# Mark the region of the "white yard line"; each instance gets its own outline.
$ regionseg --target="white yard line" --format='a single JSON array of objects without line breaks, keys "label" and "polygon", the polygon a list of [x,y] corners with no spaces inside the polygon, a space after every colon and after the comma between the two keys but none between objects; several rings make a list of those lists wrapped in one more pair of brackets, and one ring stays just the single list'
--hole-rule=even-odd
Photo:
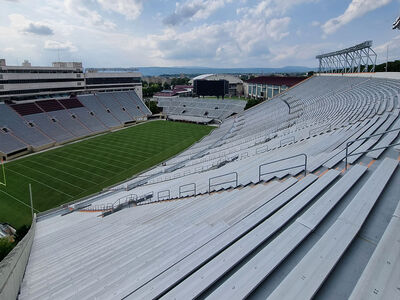
[{"label": "white yard line", "polygon": [[39,165],[45,167],[52,169],[56,171],[61,172],[68,175],[72,176],[79,179],[80,180],[82,180],[93,184],[97,184],[97,182],[92,181],[75,175],[61,170],[47,165],[45,165],[35,161],[29,161],[31,162]]},{"label": "white yard line", "polygon": [[[78,167],[67,164],[60,161],[55,162],[72,168],[77,169],[84,172],[92,174],[88,170],[82,169]],[[106,169],[100,168],[100,167],[84,163],[84,162],[79,161],[79,163],[87,166],[95,168],[115,174],[110,171]],[[52,154],[63,159],[75,162],[78,161],[71,158],[64,157],[56,154]],[[107,177],[94,173],[92,173],[96,176],[106,179]],[[52,160],[48,158],[43,158],[51,161],[53,161]]]},{"label": "white yard line", "polygon": [[[108,153],[112,152],[114,157],[123,159],[126,157],[127,153],[126,149],[125,147],[125,151],[122,151],[114,149],[113,150],[114,146],[110,146],[110,148],[95,146],[97,151],[103,153]],[[84,146],[82,147],[87,148],[93,151],[93,148],[88,145],[89,146]],[[139,158],[143,158],[147,156],[145,156],[136,156]],[[122,153],[118,155],[117,155],[114,153]],[[135,150],[136,152],[136,149]]]},{"label": "white yard line", "polygon": [[70,197],[71,198],[75,197],[69,194],[59,190],[44,183],[30,177],[13,170],[8,169],[10,170],[7,171],[15,173],[19,175],[27,178],[38,183],[51,189],[58,192],[59,193],[61,193]]},{"label": "white yard line", "polygon": [[[96,143],[91,143],[94,144],[95,144],[95,146],[101,149],[107,149],[109,151],[114,148],[121,149],[125,151],[118,150],[114,150],[117,151],[120,153],[123,152],[125,155],[127,152],[128,145],[127,147],[121,147],[114,145],[116,144],[110,145],[110,148],[107,148],[96,145]],[[142,158],[148,157],[146,156],[136,155],[135,153],[135,157]],[[135,152],[137,152],[137,149],[135,149]]]},{"label": "white yard line", "polygon": [[[91,165],[80,161],[80,163],[86,165],[90,167],[93,167],[115,174],[117,174],[107,169],[105,169],[101,167],[95,165]],[[56,153],[52,153],[52,155],[54,155],[63,159],[70,160],[75,162],[78,160],[70,158],[55,154]],[[75,154],[71,153],[68,153],[76,157],[81,158],[81,157]],[[86,157],[86,159],[87,159],[98,162],[96,160]],[[104,176],[98,175],[99,176],[103,177]],[[84,171],[86,171],[87,170],[82,170]],[[80,168],[76,168],[78,169]],[[81,170],[83,169],[80,169]]]},{"label": "white yard line", "polygon": [[[30,206],[21,200],[20,200],[12,195],[2,190],[0,190],[0,192],[1,192],[9,196],[15,200],[28,207],[28,208],[32,208]],[[40,211],[34,208],[33,208],[36,212],[40,212]]]},{"label": "white yard line", "polygon": [[[104,161],[103,159],[101,162],[107,165],[118,168],[122,168],[124,171],[124,168],[111,164],[109,164],[105,162]],[[88,153],[86,153],[86,152],[74,149],[74,151],[76,151],[83,154],[88,155]],[[116,162],[125,164],[129,166],[131,166],[131,164],[124,163],[120,161],[116,161]],[[93,159],[86,157],[87,158],[93,160]],[[73,149],[68,150],[70,151]],[[111,156],[111,155],[112,154],[108,155]],[[102,153],[104,153],[103,151]],[[111,158],[110,160],[112,160]],[[97,161],[98,163],[98,160]]]},{"label": "white yard line", "polygon": [[83,191],[86,190],[82,188],[66,181],[58,178],[58,177],[53,176],[44,172],[38,170],[34,168],[30,167],[26,165],[17,165],[19,166],[27,168],[39,173],[40,173],[47,176],[51,177],[51,178],[64,183],[79,189]]}]

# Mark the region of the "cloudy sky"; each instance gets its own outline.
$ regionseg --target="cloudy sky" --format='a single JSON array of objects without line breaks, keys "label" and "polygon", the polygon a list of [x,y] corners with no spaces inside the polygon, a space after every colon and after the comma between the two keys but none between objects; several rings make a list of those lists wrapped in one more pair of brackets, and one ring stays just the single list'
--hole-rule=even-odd
[{"label": "cloudy sky", "polygon": [[400,59],[400,31],[391,30],[391,25],[400,13],[400,0],[209,0],[183,0],[179,1],[161,0],[0,0],[0,58],[6,58],[8,65],[20,64],[26,58],[34,65],[48,65],[59,58],[65,61],[82,61],[85,67],[172,66],[245,67],[317,66],[315,55],[349,46],[367,40],[372,40],[380,62],[386,60],[386,49],[389,44],[389,59]]}]

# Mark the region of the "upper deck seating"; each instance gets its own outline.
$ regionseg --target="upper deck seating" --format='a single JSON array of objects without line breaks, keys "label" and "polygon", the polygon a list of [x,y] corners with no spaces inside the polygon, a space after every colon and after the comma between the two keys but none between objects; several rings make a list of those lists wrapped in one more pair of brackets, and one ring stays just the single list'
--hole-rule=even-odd
[{"label": "upper deck seating", "polygon": [[[348,76],[314,76],[281,95],[226,120],[208,136],[182,153],[148,171],[82,203],[90,206],[62,216],[55,214],[39,220],[32,250],[19,297],[23,299],[55,298],[60,299],[89,298],[148,299],[236,298],[307,299],[313,298],[358,299],[397,295],[395,277],[398,260],[388,246],[396,234],[400,188],[397,183],[400,175],[398,152],[392,148],[381,151],[377,149],[398,140],[398,134],[371,135],[396,128],[400,123],[400,110],[395,99],[400,89],[400,81]],[[89,213],[89,209],[120,203],[135,196],[149,195],[134,206],[119,210],[100,219],[99,212]],[[346,154],[357,154],[344,165]],[[372,150],[369,155],[362,152]],[[71,204],[70,209],[79,207]]]}]

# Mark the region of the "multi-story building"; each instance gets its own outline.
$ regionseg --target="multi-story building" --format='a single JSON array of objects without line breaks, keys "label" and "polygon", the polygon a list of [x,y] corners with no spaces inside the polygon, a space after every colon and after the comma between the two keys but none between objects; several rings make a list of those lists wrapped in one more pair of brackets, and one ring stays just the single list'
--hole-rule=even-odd
[{"label": "multi-story building", "polygon": [[50,66],[45,67],[39,66],[32,66],[27,60],[20,66],[12,66],[6,65],[5,59],[0,59],[0,101],[9,100],[26,100],[53,97],[64,97],[73,93],[77,94],[90,92],[105,91],[134,90],[142,99],[142,93],[141,74],[133,69],[90,69],[84,72],[81,62],[55,62]]},{"label": "multi-story building", "polygon": [[97,69],[87,69],[84,74],[85,80],[85,90],[90,91],[105,91],[134,90],[139,96],[142,100],[142,90],[141,75],[136,69],[128,68],[101,68]]},{"label": "multi-story building", "polygon": [[20,66],[8,66],[3,58],[0,61],[0,100],[11,99],[9,100],[18,99],[22,100],[26,99],[37,98],[53,95],[82,91],[85,87],[85,81],[82,67],[82,63],[74,62],[63,63],[59,62],[48,67],[32,66],[27,60]]},{"label": "multi-story building", "polygon": [[155,99],[168,97],[166,98],[179,97],[191,97],[193,93],[193,86],[187,85],[175,85],[172,90],[164,90],[160,92],[155,93],[154,96]]},{"label": "multi-story building", "polygon": [[299,83],[305,79],[305,77],[301,77],[275,76],[260,76],[248,80],[244,82],[244,93],[246,98],[261,99],[268,99],[273,97],[283,92],[289,88]]}]

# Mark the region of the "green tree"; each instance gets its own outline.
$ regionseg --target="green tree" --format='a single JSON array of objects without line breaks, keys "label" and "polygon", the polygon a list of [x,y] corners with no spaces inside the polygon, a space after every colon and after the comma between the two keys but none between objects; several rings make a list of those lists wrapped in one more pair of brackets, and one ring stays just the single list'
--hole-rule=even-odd
[{"label": "green tree", "polygon": [[190,80],[190,78],[186,77],[180,78],[181,77],[177,78],[172,78],[171,83],[172,86],[179,85],[188,85]]},{"label": "green tree", "polygon": [[162,108],[158,107],[156,102],[154,101],[149,101],[145,104],[147,104],[149,108],[152,113],[153,114],[157,114],[161,112],[162,112]]},{"label": "green tree", "polygon": [[17,243],[23,239],[23,238],[28,232],[30,228],[30,226],[24,225],[23,225],[17,229],[15,235],[15,242]]},{"label": "green tree", "polygon": [[0,261],[4,259],[13,248],[14,247],[14,243],[8,238],[0,238]]},{"label": "green tree", "polygon": [[171,89],[171,85],[169,83],[165,82],[163,85],[163,89],[166,90],[170,90]]},{"label": "green tree", "polygon": [[247,101],[245,108],[245,110],[250,108],[251,107],[252,107],[264,101],[262,100],[264,99],[251,99]]},{"label": "green tree", "polygon": [[154,94],[162,90],[163,89],[161,83],[151,83],[149,86],[145,87],[143,87],[143,97],[148,98],[154,97],[153,96]]}]

